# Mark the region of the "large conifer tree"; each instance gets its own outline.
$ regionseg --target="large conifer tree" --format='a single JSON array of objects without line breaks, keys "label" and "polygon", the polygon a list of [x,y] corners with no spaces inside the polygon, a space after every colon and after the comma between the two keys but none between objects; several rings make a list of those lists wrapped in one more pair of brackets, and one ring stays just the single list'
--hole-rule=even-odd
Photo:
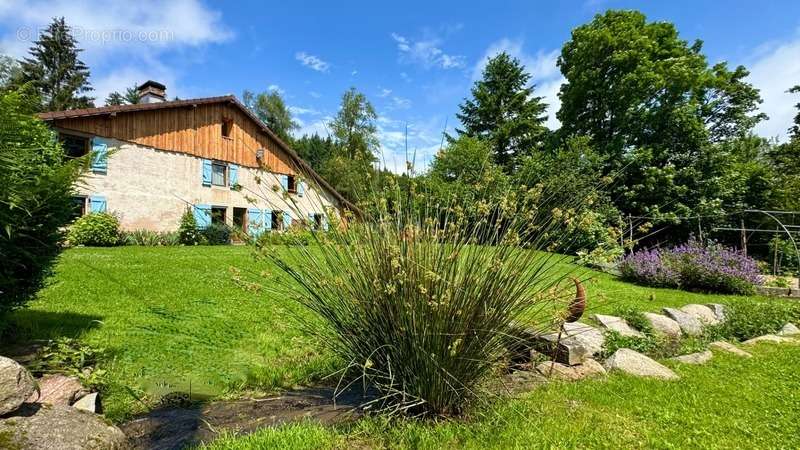
[{"label": "large conifer tree", "polygon": [[501,53],[489,60],[483,72],[482,79],[476,82],[471,90],[472,98],[464,101],[457,116],[465,128],[458,133],[487,140],[492,148],[495,162],[504,168],[507,173],[513,172],[518,158],[541,148],[549,132],[544,123],[547,118],[545,114],[547,105],[542,102],[542,97],[534,96],[534,87],[528,83],[531,77],[519,60],[505,53]]},{"label": "large conifer tree", "polygon": [[77,57],[82,50],[77,47],[77,43],[63,17],[54,19],[30,49],[30,56],[20,61],[21,68],[19,79],[16,84],[28,83],[41,99],[40,110],[62,110],[93,107],[93,98],[85,95],[93,89],[88,81],[90,74],[89,68]]}]

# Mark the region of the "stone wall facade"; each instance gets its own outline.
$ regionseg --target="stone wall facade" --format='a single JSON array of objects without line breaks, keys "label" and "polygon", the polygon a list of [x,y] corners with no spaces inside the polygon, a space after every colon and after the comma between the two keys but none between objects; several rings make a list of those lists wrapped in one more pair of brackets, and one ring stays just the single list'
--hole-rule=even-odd
[{"label": "stone wall facade", "polygon": [[225,222],[234,225],[234,208],[289,211],[294,225],[309,218],[309,214],[339,214],[340,206],[334,196],[305,177],[298,177],[298,182],[304,182],[302,192],[288,193],[281,186],[278,174],[255,168],[238,166],[238,187],[222,186],[203,186],[203,159],[189,154],[161,150],[113,139],[105,139],[109,151],[106,173],[91,172],[77,188],[79,194],[87,198],[87,211],[91,210],[89,198],[101,198],[105,200],[105,209],[119,217],[122,230],[175,231],[178,227],[181,216],[190,206],[203,204],[225,209]]}]

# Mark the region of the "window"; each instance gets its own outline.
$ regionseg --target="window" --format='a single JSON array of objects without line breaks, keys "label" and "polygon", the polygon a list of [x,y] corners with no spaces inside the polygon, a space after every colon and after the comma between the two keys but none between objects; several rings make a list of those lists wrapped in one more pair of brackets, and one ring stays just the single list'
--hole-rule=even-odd
[{"label": "window", "polygon": [[226,214],[227,208],[218,206],[212,206],[211,211],[211,224],[217,224],[224,225],[226,222]]},{"label": "window", "polygon": [[67,134],[60,134],[60,140],[66,156],[73,158],[81,157],[89,153],[90,142],[89,138],[85,137]]},{"label": "window", "polygon": [[272,214],[272,218],[271,229],[274,230],[282,230],[283,228],[283,212],[281,211],[273,211]]},{"label": "window", "polygon": [[72,220],[76,219],[86,214],[86,197],[82,196],[77,196],[72,198],[74,207],[71,217]]},{"label": "window", "polygon": [[231,136],[233,125],[233,119],[223,118],[222,123],[222,136],[225,138],[231,138]]},{"label": "window", "polygon": [[323,226],[323,215],[318,213],[314,214],[313,215],[313,221],[312,226],[314,230],[321,230]]},{"label": "window", "polygon": [[226,186],[226,168],[227,170],[226,164],[219,162],[212,162],[212,184],[218,186]]},{"label": "window", "polygon": [[294,176],[288,174],[287,179],[287,191],[291,193],[296,193],[297,191],[297,186],[296,181]]}]

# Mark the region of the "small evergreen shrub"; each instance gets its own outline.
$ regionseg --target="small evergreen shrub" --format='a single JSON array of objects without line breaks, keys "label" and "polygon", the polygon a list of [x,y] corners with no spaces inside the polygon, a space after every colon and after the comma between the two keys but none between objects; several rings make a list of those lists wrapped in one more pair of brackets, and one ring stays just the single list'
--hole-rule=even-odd
[{"label": "small evergreen shrub", "polygon": [[231,230],[227,225],[221,224],[212,224],[200,231],[203,239],[203,243],[210,245],[225,245],[230,243]]},{"label": "small evergreen shrub", "polygon": [[100,246],[113,246],[118,244],[120,239],[119,224],[118,220],[114,215],[107,213],[92,213],[81,217],[74,222],[69,229],[68,240],[71,245]]},{"label": "small evergreen shrub", "polygon": [[692,239],[685,244],[665,250],[653,249],[636,252],[624,259],[619,266],[623,278],[650,286],[671,287],[710,292],[738,294],[751,294],[755,292],[755,286],[762,282],[757,262],[738,251],[715,244],[705,246],[696,240]]},{"label": "small evergreen shrub", "polygon": [[121,242],[125,245],[148,246],[174,246],[180,244],[179,236],[179,232],[161,232],[146,230],[135,230],[131,231],[125,231],[121,232]]},{"label": "small evergreen shrub", "polygon": [[185,245],[199,245],[202,241],[202,235],[199,230],[191,208],[187,208],[181,218],[178,231],[178,239],[180,244]]}]

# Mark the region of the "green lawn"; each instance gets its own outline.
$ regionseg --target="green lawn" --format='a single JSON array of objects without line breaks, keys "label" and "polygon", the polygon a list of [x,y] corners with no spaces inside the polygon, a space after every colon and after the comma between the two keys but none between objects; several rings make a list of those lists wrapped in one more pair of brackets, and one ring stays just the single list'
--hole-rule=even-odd
[{"label": "green lawn", "polygon": [[[309,339],[302,336],[292,318],[299,313],[291,301],[271,294],[269,287],[280,273],[266,261],[254,259],[251,248],[226,246],[222,247],[160,247],[77,248],[66,251],[62,256],[51,283],[28,308],[16,312],[14,318],[18,328],[18,340],[23,341],[69,336],[108,350],[110,357],[102,365],[108,372],[109,387],[104,400],[107,415],[114,420],[121,420],[150,406],[147,401],[167,392],[191,390],[196,395],[236,395],[243,390],[266,391],[314,381],[334,371],[337,365],[334,359],[317,352]],[[725,302],[728,297],[696,294],[664,289],[645,288],[618,281],[606,274],[587,272],[589,312],[611,312],[622,305],[655,311],[664,306],[677,306],[689,303]]]},{"label": "green lawn", "polygon": [[800,372],[796,369],[800,356],[800,345],[760,344],[751,350],[756,357],[745,359],[732,355],[716,353],[712,361],[702,366],[670,364],[683,379],[672,382],[651,380],[613,374],[604,379],[588,380],[577,383],[554,383],[528,394],[522,399],[500,404],[488,409],[480,418],[464,422],[452,421],[437,424],[410,420],[385,421],[378,419],[367,419],[345,428],[327,428],[312,424],[300,424],[265,430],[246,437],[221,439],[209,446],[209,450],[235,450],[281,448],[411,448],[434,449],[533,448],[556,449],[572,448],[713,449],[746,448],[796,448],[800,429]]}]

